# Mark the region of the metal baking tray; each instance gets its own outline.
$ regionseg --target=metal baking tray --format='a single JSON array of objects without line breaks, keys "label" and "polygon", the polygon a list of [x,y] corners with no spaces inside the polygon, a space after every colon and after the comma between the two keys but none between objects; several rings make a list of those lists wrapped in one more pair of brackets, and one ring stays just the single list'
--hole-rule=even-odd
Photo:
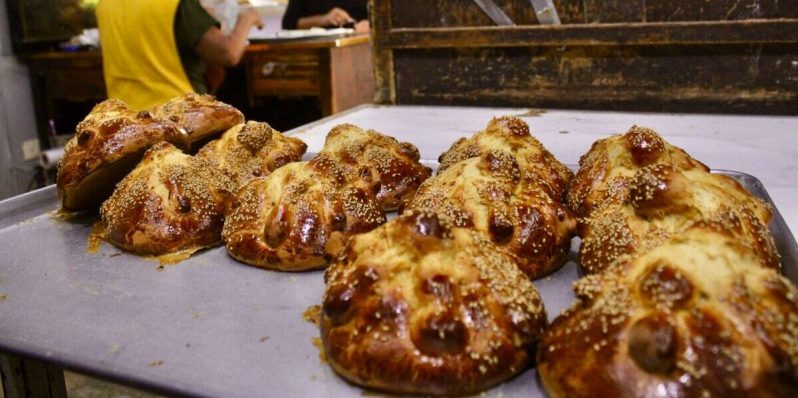
[{"label": "metal baking tray", "polygon": [[[158,262],[125,253],[106,243],[95,253],[87,253],[87,239],[91,229],[90,220],[65,222],[51,215],[58,205],[54,187],[47,188],[0,202],[0,350],[51,362],[72,370],[170,395],[210,396],[353,397],[373,394],[340,379],[320,357],[317,328],[302,318],[307,308],[320,303],[324,285],[322,272],[286,273],[266,271],[240,264],[227,256],[223,247],[206,250],[178,264],[160,267]],[[550,320],[573,302],[572,283],[578,276],[575,261],[579,240],[574,238],[568,263],[557,272],[534,283],[543,296]],[[798,283],[798,245],[776,208],[770,227],[782,257],[785,275]],[[490,397],[544,397],[533,367],[517,377],[484,393]],[[751,175],[730,171],[716,171],[739,180],[751,193],[773,204],[761,183]]]}]

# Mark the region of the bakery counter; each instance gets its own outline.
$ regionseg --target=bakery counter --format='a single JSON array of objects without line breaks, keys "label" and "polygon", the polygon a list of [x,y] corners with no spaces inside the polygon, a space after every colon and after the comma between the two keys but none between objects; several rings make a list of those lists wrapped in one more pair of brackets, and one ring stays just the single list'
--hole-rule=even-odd
[{"label": "bakery counter", "polygon": [[[322,272],[284,273],[255,269],[232,260],[221,247],[205,250],[172,266],[125,253],[110,245],[90,242],[92,217],[64,220],[54,213],[58,206],[54,186],[0,202],[0,347],[3,372],[39,365],[54,385],[60,384],[56,374],[61,367],[170,395],[245,397],[266,395],[292,397],[321,396],[361,396],[368,393],[336,376],[319,351],[318,329],[308,321],[311,306],[320,304],[324,285]],[[361,106],[287,132],[308,142],[308,153],[318,152],[330,127],[345,122],[373,129],[419,146],[422,157],[432,163],[457,138],[478,132],[494,115],[521,115],[529,124],[534,135],[562,162],[574,165],[596,139],[627,130],[633,124],[650,127],[714,169],[728,169],[750,174],[760,179],[792,231],[798,230],[798,181],[794,177],[798,167],[798,117],[777,117],[628,113],[490,108],[383,106]],[[577,276],[574,254],[576,239],[569,262],[558,272],[537,282],[551,319],[572,302],[571,283]],[[485,396],[519,397],[543,396],[533,368],[512,380],[485,392]],[[10,388],[30,380],[19,376]]]}]

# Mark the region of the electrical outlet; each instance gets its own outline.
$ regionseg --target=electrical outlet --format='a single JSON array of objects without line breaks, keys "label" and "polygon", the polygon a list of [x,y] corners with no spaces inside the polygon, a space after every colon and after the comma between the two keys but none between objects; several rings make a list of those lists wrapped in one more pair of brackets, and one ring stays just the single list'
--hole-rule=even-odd
[{"label": "electrical outlet", "polygon": [[35,159],[39,157],[41,153],[40,147],[38,139],[30,139],[32,140],[27,140],[22,143],[22,150],[25,161]]}]

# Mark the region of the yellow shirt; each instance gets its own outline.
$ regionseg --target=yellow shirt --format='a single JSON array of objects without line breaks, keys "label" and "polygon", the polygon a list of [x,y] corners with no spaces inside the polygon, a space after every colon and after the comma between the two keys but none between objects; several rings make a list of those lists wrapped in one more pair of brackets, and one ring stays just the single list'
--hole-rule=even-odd
[{"label": "yellow shirt", "polygon": [[132,109],[146,110],[177,96],[194,91],[181,63],[173,31],[175,15],[180,0],[100,0],[96,9],[96,13],[102,49],[104,75],[108,97],[120,99],[127,103]]}]

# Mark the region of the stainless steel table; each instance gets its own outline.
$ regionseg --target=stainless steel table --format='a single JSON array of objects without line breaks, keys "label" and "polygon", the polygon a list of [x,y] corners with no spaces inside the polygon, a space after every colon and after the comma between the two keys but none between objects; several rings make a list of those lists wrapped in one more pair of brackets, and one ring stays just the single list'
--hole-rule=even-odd
[{"label": "stainless steel table", "polygon": [[[65,222],[52,217],[58,203],[53,186],[0,202],[0,350],[15,357],[25,358],[172,395],[243,397],[260,396],[300,397],[321,396],[361,396],[364,391],[339,379],[321,359],[314,341],[318,335],[316,327],[302,318],[307,308],[320,303],[323,287],[322,272],[286,273],[266,271],[240,264],[229,258],[221,247],[204,251],[179,264],[162,267],[156,262],[127,254],[105,243],[96,253],[87,253],[88,222]],[[421,149],[422,157],[432,161],[458,137],[468,135],[484,127],[493,115],[526,113],[533,132],[561,161],[574,165],[594,140],[609,134],[623,132],[634,123],[652,127],[711,167],[744,171],[761,179],[792,230],[798,230],[798,184],[794,176],[798,168],[798,117],[772,117],[683,115],[564,111],[530,112],[517,109],[364,106],[288,132],[308,142],[310,153],[318,151],[330,126],[347,121],[415,143]],[[537,282],[552,318],[571,302],[570,282],[576,278],[575,262],[570,261],[560,272]],[[486,396],[533,397],[538,387],[533,368],[517,378],[489,391]]]}]

